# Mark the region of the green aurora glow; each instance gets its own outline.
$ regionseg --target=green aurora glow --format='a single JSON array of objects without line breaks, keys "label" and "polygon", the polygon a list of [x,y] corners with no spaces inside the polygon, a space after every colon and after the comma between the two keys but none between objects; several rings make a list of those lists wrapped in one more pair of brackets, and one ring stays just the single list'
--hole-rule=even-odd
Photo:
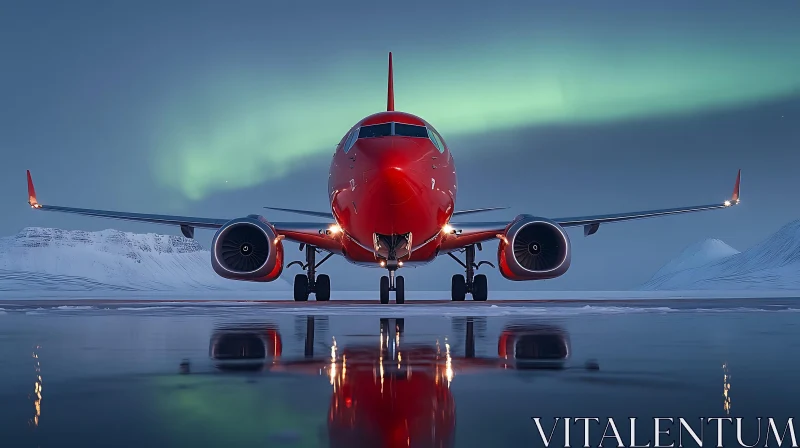
[{"label": "green aurora glow", "polygon": [[156,429],[174,442],[172,446],[268,446],[276,436],[279,443],[281,434],[295,434],[297,439],[287,443],[299,448],[315,448],[323,445],[320,440],[321,429],[327,429],[327,409],[323,407],[309,411],[309,406],[295,399],[296,391],[291,387],[298,383],[277,379],[250,384],[240,377],[199,376],[157,376],[152,378],[154,395],[151,402],[155,404],[153,411],[166,426]]},{"label": "green aurora glow", "polygon": [[[601,123],[688,114],[747,105],[800,93],[800,31],[771,40],[763,38],[732,42],[722,37],[656,36],[652,34],[626,39],[600,40],[539,37],[510,47],[499,40],[440,52],[428,47],[423,51],[395,50],[396,109],[418,114],[436,126],[445,138],[540,125]],[[344,134],[359,118],[385,109],[386,55],[369,53],[369,59],[343,58],[312,73],[297,74],[278,67],[257,67],[228,64],[214,73],[202,74],[168,101],[153,162],[157,180],[196,201],[214,192],[253,186],[266,181],[284,177],[312,156],[328,157]]]}]

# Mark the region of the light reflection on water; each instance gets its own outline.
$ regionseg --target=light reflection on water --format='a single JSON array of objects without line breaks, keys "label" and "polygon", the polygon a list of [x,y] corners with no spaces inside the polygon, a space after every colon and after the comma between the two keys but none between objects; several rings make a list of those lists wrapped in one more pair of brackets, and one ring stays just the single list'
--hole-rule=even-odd
[{"label": "light reflection on water", "polygon": [[[724,415],[747,417],[754,412],[779,414],[792,411],[779,404],[797,401],[800,391],[779,390],[797,359],[785,357],[800,348],[796,313],[663,313],[597,315],[528,319],[428,316],[382,319],[375,316],[319,316],[311,317],[251,312],[244,320],[229,314],[225,331],[220,317],[202,315],[158,316],[109,311],[102,315],[5,315],[0,333],[0,352],[14,354],[0,369],[0,420],[35,427],[39,443],[8,443],[12,446],[54,446],[78,444],[91,434],[108,446],[164,446],[223,444],[232,437],[231,447],[273,441],[276,446],[330,446],[330,425],[368,425],[362,415],[375,415],[374,406],[395,407],[372,437],[391,432],[393,420],[437,427],[433,434],[455,434],[456,446],[519,446],[537,439],[529,417],[595,415],[645,418],[656,411],[661,416]],[[46,346],[49,394],[47,423],[42,425],[42,345]],[[731,408],[731,365],[737,366],[737,408]],[[241,346],[220,349],[227,330]],[[185,359],[192,360],[191,374],[178,375],[178,366]],[[28,438],[25,432],[11,428],[5,441]],[[723,409],[719,408],[719,368],[723,369]],[[15,352],[6,334],[15,334],[14,341],[28,341]],[[35,367],[33,394],[29,386],[31,356]],[[402,434],[407,442],[423,432],[418,425],[415,433]],[[598,359],[597,369],[584,368],[588,359]],[[232,372],[219,367],[229,361],[238,368]],[[223,360],[226,351],[246,358]],[[89,408],[110,410],[89,417]],[[26,387],[11,385],[18,377]]]},{"label": "light reflection on water", "polygon": [[41,408],[43,385],[40,359],[39,356],[39,351],[41,346],[37,345],[32,354],[35,361],[35,375],[34,392],[32,396],[28,396],[33,399],[34,409],[34,417],[29,422],[38,428],[41,414]]},{"label": "light reflection on water", "polygon": [[731,386],[730,382],[731,376],[730,376],[728,363],[727,362],[722,365],[724,374],[723,375],[723,408],[726,412],[726,416],[730,414],[731,406],[731,399],[730,392]]}]

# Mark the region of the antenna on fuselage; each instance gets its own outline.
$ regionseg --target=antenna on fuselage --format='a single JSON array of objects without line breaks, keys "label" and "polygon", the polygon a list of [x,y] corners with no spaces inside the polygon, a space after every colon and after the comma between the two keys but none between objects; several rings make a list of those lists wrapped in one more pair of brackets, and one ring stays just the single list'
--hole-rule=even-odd
[{"label": "antenna on fuselage", "polygon": [[387,107],[387,111],[394,111],[394,102],[393,79],[393,71],[392,58],[392,54],[393,53],[389,52],[389,58],[388,81]]}]

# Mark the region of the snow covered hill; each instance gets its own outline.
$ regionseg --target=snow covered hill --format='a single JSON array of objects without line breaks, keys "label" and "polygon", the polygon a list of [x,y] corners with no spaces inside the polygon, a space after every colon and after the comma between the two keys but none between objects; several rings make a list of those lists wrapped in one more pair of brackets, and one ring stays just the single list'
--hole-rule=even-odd
[{"label": "snow covered hill", "polygon": [[642,285],[641,289],[650,290],[800,290],[800,219],[786,225],[770,237],[741,253],[719,240],[707,240],[690,247],[656,273],[650,281]]},{"label": "snow covered hill", "polygon": [[720,260],[726,257],[740,253],[740,252],[718,239],[708,239],[689,246],[678,256],[663,266],[652,278],[658,278],[684,270],[699,267],[712,262]]},{"label": "snow covered hill", "polygon": [[0,239],[0,292],[19,291],[185,291],[217,290],[222,291],[263,291],[290,290],[290,284],[282,279],[269,283],[242,282],[223,279],[214,273],[210,264],[210,253],[193,240],[174,235],[140,234],[110,230],[91,232],[32,227],[24,229],[16,235]]}]

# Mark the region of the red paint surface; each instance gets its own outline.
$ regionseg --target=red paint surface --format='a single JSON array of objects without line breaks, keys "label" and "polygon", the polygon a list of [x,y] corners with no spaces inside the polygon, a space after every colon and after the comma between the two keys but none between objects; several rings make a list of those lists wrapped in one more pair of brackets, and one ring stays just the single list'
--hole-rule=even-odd
[{"label": "red paint surface", "polygon": [[[329,180],[329,195],[334,216],[346,235],[342,240],[345,256],[353,262],[378,262],[372,251],[374,234],[400,234],[411,233],[414,250],[409,257],[401,258],[405,262],[426,262],[433,259],[442,240],[441,229],[449,220],[454,208],[457,186],[455,165],[448,148],[441,154],[430,139],[398,136],[359,139],[346,154],[343,147],[347,140],[348,133],[337,148],[331,164]],[[382,112],[367,117],[355,125],[351,132],[356,132],[359,126],[392,122],[432,127],[418,116],[400,112]]]}]

